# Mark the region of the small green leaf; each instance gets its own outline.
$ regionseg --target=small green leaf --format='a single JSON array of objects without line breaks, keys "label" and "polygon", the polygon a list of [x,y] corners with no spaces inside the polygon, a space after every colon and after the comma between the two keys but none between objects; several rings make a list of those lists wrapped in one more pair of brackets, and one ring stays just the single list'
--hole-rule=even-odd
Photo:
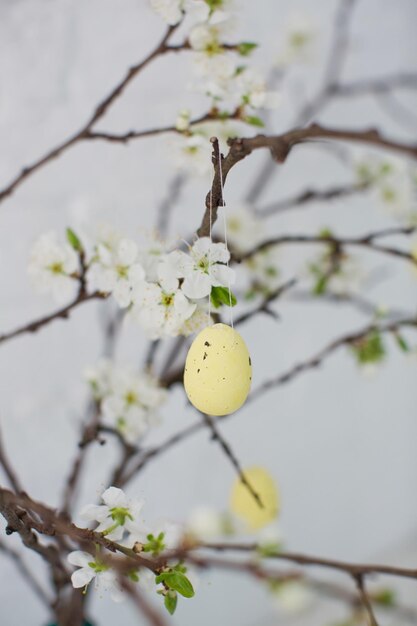
[{"label": "small green leaf", "polygon": [[159,556],[164,550],[166,546],[164,540],[165,536],[165,532],[161,532],[156,536],[148,533],[147,537],[148,542],[143,545],[143,551],[152,553],[153,556]]},{"label": "small green leaf", "polygon": [[265,125],[262,119],[257,116],[246,116],[244,119],[245,122],[250,125],[263,128]]},{"label": "small green leaf", "polygon": [[393,334],[395,335],[394,336],[398,346],[403,352],[408,353],[410,350],[408,343],[406,341],[403,336],[397,332]]},{"label": "small green leaf", "polygon": [[324,275],[318,277],[318,279],[315,284],[313,288],[313,294],[317,296],[323,295],[326,292],[328,284],[328,276]]},{"label": "small green leaf", "polygon": [[243,73],[247,68],[247,66],[245,65],[240,65],[235,68],[235,76],[237,76]]},{"label": "small green leaf", "polygon": [[246,56],[250,55],[252,51],[258,47],[258,44],[253,42],[242,42],[237,46],[237,50],[240,55],[242,56]]},{"label": "small green leaf", "polygon": [[164,604],[168,612],[172,615],[173,615],[176,609],[177,605],[178,597],[176,592],[172,590],[170,590],[165,596],[164,600]]},{"label": "small green leaf", "polygon": [[194,590],[191,583],[187,577],[183,573],[176,571],[171,570],[162,574],[158,577],[163,576],[163,581],[166,586],[174,590],[184,597],[189,598],[194,597]]},{"label": "small green leaf", "polygon": [[257,550],[260,556],[265,557],[270,557],[275,555],[281,551],[282,549],[282,545],[280,542],[276,541],[277,542],[272,542],[261,544],[258,546]]},{"label": "small green leaf", "polygon": [[319,237],[322,238],[333,238],[334,234],[333,233],[328,227],[321,229],[319,232]]},{"label": "small green leaf", "polygon": [[211,302],[215,308],[219,308],[223,304],[227,306],[235,306],[237,302],[236,298],[232,292],[226,287],[217,286],[212,288],[211,293]]},{"label": "small green leaf", "polygon": [[68,242],[74,250],[79,251],[81,251],[83,248],[80,240],[76,234],[72,229],[68,227],[66,230],[66,235]]},{"label": "small green leaf", "polygon": [[351,347],[359,365],[364,365],[370,363],[379,363],[383,361],[386,355],[385,348],[381,334],[378,330],[374,330],[365,337],[355,342]]},{"label": "small green leaf", "polygon": [[138,572],[133,570],[134,571],[132,571],[128,573],[128,577],[131,581],[136,583],[139,582],[139,577]]},{"label": "small green leaf", "polygon": [[396,599],[395,591],[391,589],[387,588],[386,589],[382,589],[372,594],[372,598],[376,603],[387,607],[391,607],[395,605]]}]

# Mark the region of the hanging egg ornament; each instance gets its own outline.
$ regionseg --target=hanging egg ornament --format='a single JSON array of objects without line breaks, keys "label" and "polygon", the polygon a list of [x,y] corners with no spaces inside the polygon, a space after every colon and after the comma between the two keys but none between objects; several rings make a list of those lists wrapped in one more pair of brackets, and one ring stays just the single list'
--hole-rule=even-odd
[{"label": "hanging egg ornament", "polygon": [[189,400],[201,412],[214,416],[221,416],[233,413],[243,405],[250,391],[252,373],[251,362],[248,350],[244,341],[238,332],[228,325],[218,323],[203,329],[197,336],[190,347],[185,364],[184,379],[184,387]]},{"label": "hanging egg ornament", "polygon": [[232,512],[244,522],[250,530],[258,530],[266,526],[276,519],[280,508],[280,497],[278,489],[273,477],[264,467],[254,466],[244,470],[244,474],[247,480],[260,498],[262,506],[254,499],[253,494],[249,492],[247,486],[243,484],[240,478],[236,479],[231,491],[230,506]]}]

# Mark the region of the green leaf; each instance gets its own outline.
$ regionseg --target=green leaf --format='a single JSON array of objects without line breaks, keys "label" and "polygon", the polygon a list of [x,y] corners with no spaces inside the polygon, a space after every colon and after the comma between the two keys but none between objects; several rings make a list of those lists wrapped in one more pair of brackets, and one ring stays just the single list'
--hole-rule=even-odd
[{"label": "green leaf", "polygon": [[397,332],[393,334],[395,335],[394,336],[398,346],[403,352],[408,353],[410,350],[408,343],[406,341],[403,336]]},{"label": "green leaf", "polygon": [[384,606],[391,607],[395,605],[396,599],[395,590],[387,588],[386,589],[382,589],[373,594],[372,595],[372,599],[378,604]]},{"label": "green leaf", "polygon": [[165,536],[165,532],[161,532],[156,536],[148,533],[147,537],[148,542],[143,545],[143,552],[151,552],[153,556],[159,556],[164,550],[166,546],[164,540]]},{"label": "green leaf", "polygon": [[257,116],[247,116],[243,119],[246,123],[256,127],[261,127],[262,129],[265,125],[262,119]]},{"label": "green leaf", "polygon": [[253,42],[242,42],[237,46],[237,50],[240,55],[242,56],[246,56],[250,55],[252,51],[258,47],[258,44]]},{"label": "green leaf", "polygon": [[374,330],[365,337],[352,344],[351,348],[356,357],[358,364],[362,365],[370,363],[378,363],[383,361],[386,355],[385,347],[382,338],[381,334],[378,330]]},{"label": "green leaf", "polygon": [[313,288],[313,294],[317,296],[323,295],[326,292],[328,284],[328,276],[324,275],[323,275],[318,278],[318,279]]},{"label": "green leaf", "polygon": [[257,550],[260,556],[265,557],[270,557],[275,555],[281,551],[282,551],[282,545],[280,542],[276,541],[277,542],[272,542],[261,544],[258,546]]},{"label": "green leaf", "polygon": [[237,66],[235,70],[235,76],[237,76],[243,73],[247,68],[247,66],[245,65],[239,65],[241,66]]},{"label": "green leaf", "polygon": [[171,570],[167,572],[164,572],[155,578],[156,584],[163,583],[168,587],[173,590],[177,592],[186,598],[190,598],[194,596],[194,590],[190,581],[183,573],[178,571]]},{"label": "green leaf", "polygon": [[79,251],[81,251],[83,248],[80,240],[76,234],[72,229],[68,227],[66,230],[66,235],[68,242],[74,250]]},{"label": "green leaf", "polygon": [[127,574],[129,579],[133,582],[137,583],[138,581],[139,583],[139,576],[137,571],[132,571]]},{"label": "green leaf", "polygon": [[164,602],[164,604],[168,612],[172,615],[173,615],[176,609],[177,605],[178,597],[176,592],[171,590],[165,595]]},{"label": "green leaf", "polygon": [[211,302],[215,308],[219,308],[223,304],[227,306],[235,306],[237,302],[236,298],[232,292],[226,287],[217,286],[212,288],[211,293]]}]

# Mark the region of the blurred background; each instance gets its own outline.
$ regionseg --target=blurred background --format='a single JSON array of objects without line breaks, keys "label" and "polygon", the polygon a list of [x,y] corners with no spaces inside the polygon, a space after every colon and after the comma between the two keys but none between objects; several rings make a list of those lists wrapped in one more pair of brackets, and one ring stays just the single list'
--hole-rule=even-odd
[{"label": "blurred background", "polygon": [[[388,341],[388,357],[372,376],[366,376],[346,349],[339,350],[320,367],[259,398],[222,425],[222,433],[231,441],[243,465],[265,465],[278,481],[282,496],[281,528],[288,549],[354,561],[377,561],[414,566],[417,558],[416,356],[402,354]],[[0,0],[0,187],[5,186],[18,171],[83,125],[95,106],[127,70],[151,50],[166,28],[144,0],[88,0],[79,4],[68,0]],[[28,253],[33,242],[42,232],[102,221],[113,223],[130,237],[153,228],[156,212],[177,172],[169,135],[119,145],[96,141],[79,144],[30,178],[0,208],[0,331],[9,330],[55,309],[51,298],[34,293],[27,274]],[[88,396],[82,371],[102,355],[105,322],[114,311],[110,302],[90,302],[75,310],[68,321],[59,320],[32,336],[23,336],[0,347],[0,419],[5,442],[25,489],[35,498],[56,506],[73,457]],[[235,0],[239,8],[238,39],[260,42],[252,61],[268,74],[285,45],[285,25],[293,12],[307,17],[316,38],[307,63],[294,64],[279,81],[282,104],[268,115],[267,132],[283,132],[291,128],[304,105],[318,94],[325,76],[338,2],[305,0]],[[312,355],[331,340],[370,323],[370,316],[347,303],[330,303],[316,298],[298,299],[290,294],[273,305],[280,318],[256,317],[241,328],[254,362],[254,386]],[[147,516],[184,520],[196,505],[205,504],[225,510],[235,471],[204,429],[151,464],[131,483],[127,493],[145,498]],[[347,82],[417,72],[416,3],[412,0],[383,3],[377,0],[355,0],[350,26],[348,48],[339,80]],[[171,622],[180,626],[226,624],[252,626],[333,624],[344,619],[346,607],[328,600],[314,602],[307,612],[291,616],[275,606],[266,590],[244,576],[210,572],[201,575],[196,599],[182,602]],[[138,77],[99,124],[100,129],[119,133],[173,123],[180,109],[189,108],[197,115],[206,110],[208,101],[186,89],[191,81],[189,57],[186,53],[160,58]],[[371,192],[289,210],[268,220],[268,234],[315,233],[326,226],[339,235],[356,236],[398,223]],[[312,116],[328,125],[350,128],[378,127],[391,137],[411,143],[417,138],[416,91],[399,88],[391,100],[375,93],[333,99]],[[265,185],[254,204],[264,206],[312,187],[323,189],[353,181],[352,161],[317,145],[296,149]],[[417,303],[416,274],[404,263],[368,252],[354,253],[369,280],[362,289],[376,306],[415,312]],[[41,626],[49,621],[40,603],[20,582],[13,565],[0,554],[0,620],[3,626]],[[211,175],[189,174],[172,216],[170,236],[186,236],[199,226]],[[94,501],[105,485],[118,449],[111,443],[91,448],[78,505]],[[185,403],[183,389],[176,387],[163,411],[163,423],[149,435],[148,443],[159,442],[197,417]],[[268,156],[259,152],[240,164],[229,178],[225,194],[229,206],[239,207]],[[108,598],[93,597],[92,612],[97,626],[142,624],[130,603],[116,605]],[[121,331],[116,354],[119,363],[142,364],[147,341],[139,327],[128,325]],[[283,280],[297,274],[318,251],[294,246],[280,249],[280,270]],[[400,584],[400,599],[417,610],[415,582]],[[40,578],[45,575],[43,563],[31,553],[26,558]],[[380,624],[403,623],[386,614]],[[351,586],[350,580],[331,574],[331,579]],[[20,550],[18,536],[7,540]]]}]

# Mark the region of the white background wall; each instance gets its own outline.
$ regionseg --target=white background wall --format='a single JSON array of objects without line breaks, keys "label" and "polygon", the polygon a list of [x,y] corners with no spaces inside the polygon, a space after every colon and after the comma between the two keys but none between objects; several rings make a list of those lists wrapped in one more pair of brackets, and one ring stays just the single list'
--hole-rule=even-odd
[{"label": "white background wall", "polygon": [[[385,558],[405,565],[415,555],[416,521],[416,362],[405,358],[391,345],[389,361],[371,381],[361,375],[347,351],[340,351],[321,367],[242,410],[221,427],[245,464],[267,465],[281,485],[283,503],[282,526],[289,548],[345,559]],[[144,57],[164,29],[143,0],[55,0],[0,0],[0,187],[7,183],[16,172],[83,124],[93,108],[133,63]],[[64,229],[80,212],[79,206],[86,206],[93,219],[114,221],[133,237],[142,227],[151,227],[154,212],[172,175],[167,137],[120,146],[100,143],[79,145],[35,175],[0,207],[0,330],[7,330],[52,310],[54,303],[33,293],[26,272],[28,249],[35,238],[46,229]],[[79,308],[68,322],[55,322],[33,337],[22,337],[0,348],[0,419],[10,454],[26,489],[34,497],[55,504],[72,458],[87,395],[80,373],[86,364],[94,363],[101,351],[100,304],[91,303]],[[234,475],[230,465],[204,431],[148,466],[130,487],[130,493],[146,497],[148,518],[167,517],[182,520],[198,502],[224,509]],[[336,336],[367,323],[366,317],[349,307],[281,301],[277,307],[282,321],[260,318],[246,325],[243,332],[253,356],[255,384],[307,357]],[[417,68],[415,30],[417,6],[413,0],[390,2],[358,0],[353,20],[352,39],[344,79],[368,78]],[[242,0],[241,39],[260,40],[263,45],[253,58],[266,69],[278,50],[283,22],[292,8],[309,11],[320,33],[316,57],[307,73],[297,70],[287,85],[284,105],[273,114],[271,129],[286,130],[299,104],[298,86],[313,94],[322,73],[336,1]],[[159,60],[136,79],[99,126],[104,129],[120,131],[170,123],[179,108],[203,102],[182,89],[190,78],[187,55]],[[197,600],[182,601],[172,623],[183,626],[218,624],[285,624],[288,619],[276,617],[263,591],[245,579],[210,573],[202,578]],[[357,234],[389,224],[390,220],[367,195],[285,214],[271,222],[274,232],[313,232],[328,224],[338,233]],[[350,172],[330,155],[316,148],[297,149],[264,193],[264,200],[277,199],[312,185],[320,187],[349,180]],[[396,122],[370,97],[334,102],[319,118],[326,123],[351,127],[378,126],[394,137],[416,141],[417,127]],[[0,558],[0,621],[3,626],[39,626],[47,619],[37,600],[21,586],[12,565]],[[376,302],[416,311],[416,279],[404,264],[393,261],[389,278],[367,295]],[[196,179],[189,183],[174,218],[173,232],[185,234],[199,224],[208,180]],[[80,502],[92,502],[104,484],[115,452],[110,444],[92,452]],[[149,438],[155,442],[196,419],[178,388],[165,411],[164,424]],[[109,600],[95,598],[94,609],[98,626],[142,624],[130,606],[115,607]],[[232,204],[244,196],[250,176],[264,160],[260,154],[238,166],[228,182],[227,197]],[[121,362],[140,362],[145,344],[140,328],[125,329],[117,354]],[[302,258],[298,248],[282,250],[284,276],[290,276]],[[327,609],[321,608],[300,624],[324,624]],[[384,258],[367,254],[361,256],[369,267],[384,267]],[[412,93],[401,93],[402,101],[412,108],[417,102]],[[35,555],[30,561],[42,574],[42,566]],[[14,536],[6,540],[17,547],[20,540]]]}]

